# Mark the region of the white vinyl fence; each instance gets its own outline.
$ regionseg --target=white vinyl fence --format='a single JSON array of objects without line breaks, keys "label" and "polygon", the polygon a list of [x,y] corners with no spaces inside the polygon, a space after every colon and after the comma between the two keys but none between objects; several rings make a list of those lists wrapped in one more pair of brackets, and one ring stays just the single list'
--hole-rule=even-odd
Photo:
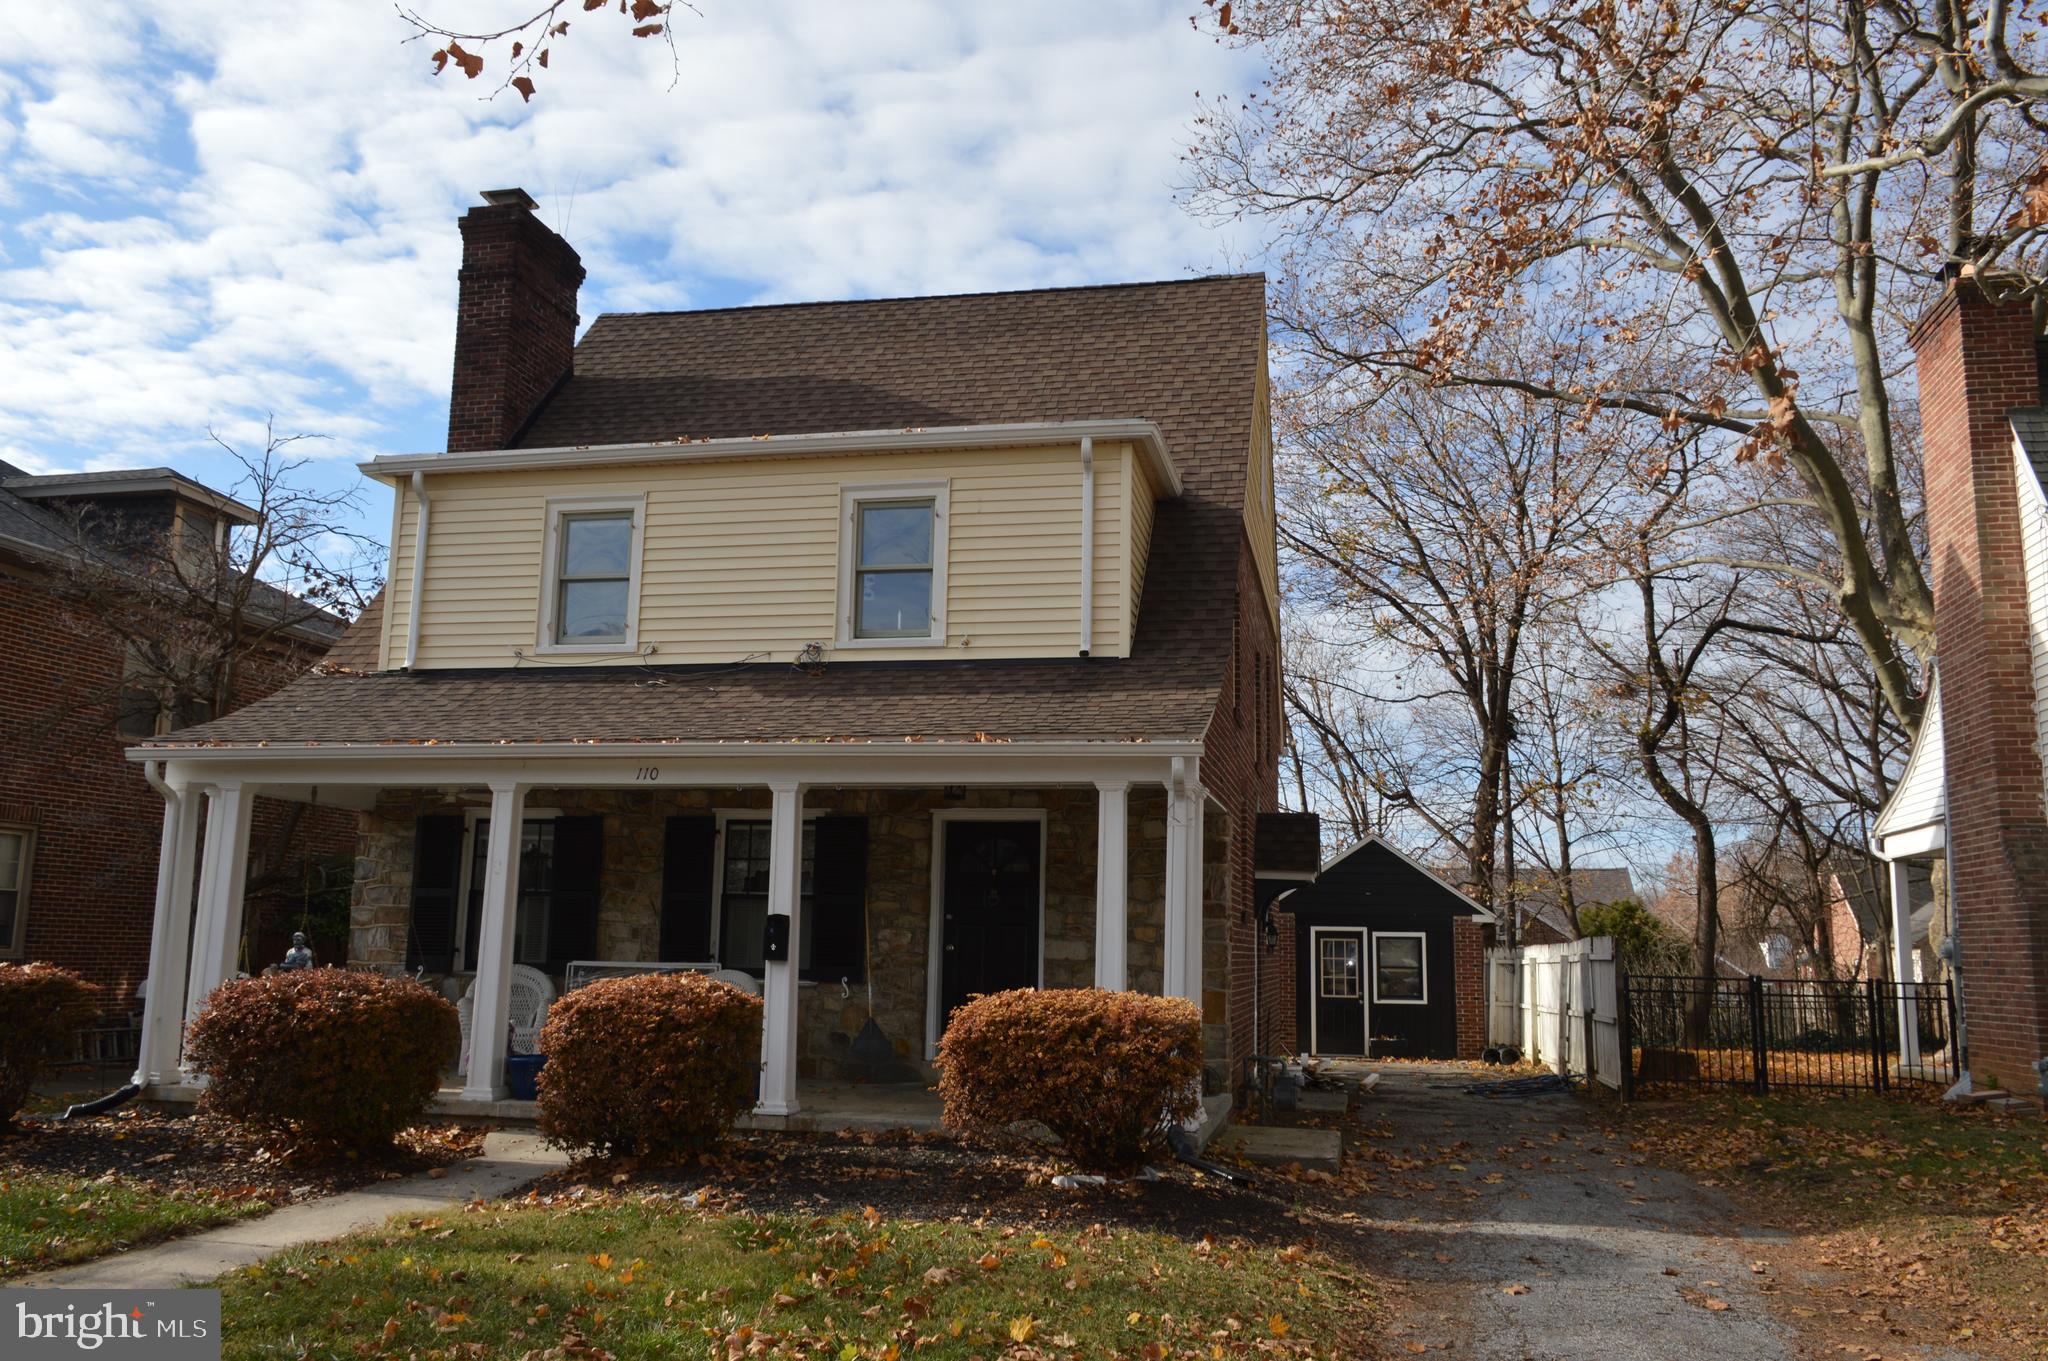
[{"label": "white vinyl fence", "polygon": [[1591,1078],[1619,1090],[1623,1063],[1620,1046],[1616,968],[1612,938],[1596,937],[1564,944],[1491,949],[1488,953],[1488,1045],[1516,1045],[1525,1060],[1541,1063],[1560,1073]]}]

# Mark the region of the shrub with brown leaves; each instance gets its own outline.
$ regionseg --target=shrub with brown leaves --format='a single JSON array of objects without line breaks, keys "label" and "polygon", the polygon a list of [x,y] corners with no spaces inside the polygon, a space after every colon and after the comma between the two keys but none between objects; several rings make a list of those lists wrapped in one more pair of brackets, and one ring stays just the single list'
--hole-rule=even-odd
[{"label": "shrub with brown leaves", "polygon": [[34,1084],[70,1056],[75,1033],[97,1018],[96,988],[71,971],[44,962],[24,965],[0,964],[0,1129],[8,1129],[28,1097]]},{"label": "shrub with brown leaves", "polygon": [[685,1159],[713,1148],[756,1099],[762,1036],[762,1000],[742,990],[696,973],[638,975],[600,980],[569,993],[551,1005],[538,1042],[546,1061],[538,1077],[538,1125],[553,1143],[575,1151],[665,1161]]},{"label": "shrub with brown leaves", "polygon": [[337,1151],[358,1152],[380,1148],[421,1118],[440,1084],[442,1067],[459,1048],[460,1030],[456,1007],[414,979],[325,967],[229,981],[213,991],[187,1033],[188,1063],[209,1078],[201,1107],[284,1142],[278,1151],[302,1159]]},{"label": "shrub with brown leaves", "polygon": [[963,1130],[995,1135],[1020,1122],[1041,1122],[1075,1163],[1090,1172],[1131,1173],[1164,1148],[1167,1129],[1199,1109],[1202,1046],[1200,1010],[1185,999],[1091,989],[1021,989],[976,998],[952,1012],[937,1058],[946,1124]]}]

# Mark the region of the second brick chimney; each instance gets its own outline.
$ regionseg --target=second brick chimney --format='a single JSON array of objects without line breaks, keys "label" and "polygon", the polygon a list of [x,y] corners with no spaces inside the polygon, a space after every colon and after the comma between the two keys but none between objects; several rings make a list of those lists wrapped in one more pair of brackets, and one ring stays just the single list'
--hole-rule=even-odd
[{"label": "second brick chimney", "polygon": [[2033,1090],[2032,1064],[2048,1052],[2048,836],[2022,521],[2021,475],[2010,413],[2042,404],[2042,373],[2032,313],[2024,301],[1998,299],[1973,278],[1957,279],[1914,328],[1923,436],[1926,512],[1940,669],[1948,812],[1947,851],[1971,1069],[2017,1091]]},{"label": "second brick chimney", "polygon": [[463,245],[447,449],[454,453],[506,448],[557,384],[571,373],[577,320],[577,293],[585,274],[576,250],[534,216],[535,202],[521,189],[484,191],[484,205],[471,208],[459,222]]}]

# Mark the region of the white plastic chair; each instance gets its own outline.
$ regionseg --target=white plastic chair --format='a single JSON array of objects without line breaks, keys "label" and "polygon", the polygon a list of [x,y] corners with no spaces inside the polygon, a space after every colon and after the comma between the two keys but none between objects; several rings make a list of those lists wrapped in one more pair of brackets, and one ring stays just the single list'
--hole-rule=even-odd
[{"label": "white plastic chair", "polygon": [[762,995],[761,983],[750,974],[740,970],[730,970],[721,969],[712,972],[708,975],[712,980],[729,984],[753,995]]},{"label": "white plastic chair", "polygon": [[[556,995],[553,985],[545,974],[529,966],[515,965],[511,970],[508,1018],[511,1029],[511,1053],[530,1054],[537,1051],[537,1038],[549,1005]],[[462,1044],[460,1063],[462,1072],[468,1070],[476,981],[472,980],[458,1005]]]}]

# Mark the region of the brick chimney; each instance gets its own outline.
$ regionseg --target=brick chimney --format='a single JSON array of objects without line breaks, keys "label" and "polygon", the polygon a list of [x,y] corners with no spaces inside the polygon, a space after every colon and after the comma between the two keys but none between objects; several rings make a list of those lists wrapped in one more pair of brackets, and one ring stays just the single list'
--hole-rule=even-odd
[{"label": "brick chimney", "polygon": [[1928,534],[1936,612],[1948,807],[1947,850],[1971,1068],[2020,1093],[2034,1090],[2033,1063],[2048,1053],[2048,830],[2030,639],[2018,465],[2010,412],[2043,404],[2041,359],[2030,310],[2024,302],[1996,300],[1977,279],[1956,279],[1912,331],[1919,383]]},{"label": "brick chimney", "polygon": [[470,208],[460,221],[463,246],[447,447],[453,453],[506,448],[556,385],[572,371],[577,294],[586,273],[574,248],[534,216],[535,202],[522,189],[485,190],[483,206]]}]

